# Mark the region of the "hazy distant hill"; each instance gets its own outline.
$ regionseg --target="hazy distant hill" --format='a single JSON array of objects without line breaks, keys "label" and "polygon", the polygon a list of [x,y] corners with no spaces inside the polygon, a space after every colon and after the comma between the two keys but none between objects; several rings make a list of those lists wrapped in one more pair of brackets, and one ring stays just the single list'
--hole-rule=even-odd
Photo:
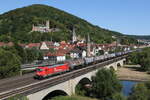
[{"label": "hazy distant hill", "polygon": [[[126,44],[136,42],[135,39],[129,37],[125,37],[120,33],[104,29],[97,26],[93,25],[86,21],[80,18],[70,14],[63,11],[46,5],[42,5],[36,4],[37,5],[32,5],[27,7],[19,8],[5,13],[1,15],[0,16],[0,41],[10,41],[29,42],[37,42],[41,41],[50,40],[58,41],[65,40],[67,41],[71,39],[71,32],[73,25],[76,29],[76,34],[83,38],[86,38],[88,33],[89,33],[92,41],[98,43],[109,43],[115,40],[111,37],[114,36],[121,37],[123,41],[121,42]],[[44,22],[49,19],[51,28],[58,28],[62,31],[56,32],[43,33],[35,32],[31,32],[32,28],[33,23],[34,24],[36,25],[46,23]]]},{"label": "hazy distant hill", "polygon": [[150,35],[128,35],[131,37],[138,39],[143,39],[150,40]]}]

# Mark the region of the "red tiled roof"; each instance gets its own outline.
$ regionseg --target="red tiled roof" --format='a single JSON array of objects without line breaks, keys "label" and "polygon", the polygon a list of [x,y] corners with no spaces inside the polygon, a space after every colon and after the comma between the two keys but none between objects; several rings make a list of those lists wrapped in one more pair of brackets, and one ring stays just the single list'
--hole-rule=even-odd
[{"label": "red tiled roof", "polygon": [[13,46],[15,44],[12,42],[6,43],[2,42],[0,42],[0,46]]},{"label": "red tiled roof", "polygon": [[57,52],[53,53],[48,52],[46,55],[47,56],[64,56],[66,54],[60,53],[55,53]]},{"label": "red tiled roof", "polygon": [[6,44],[4,42],[0,42],[0,46],[5,46]]},{"label": "red tiled roof", "polygon": [[39,48],[41,44],[39,43],[30,43],[26,46],[29,48],[38,47]]},{"label": "red tiled roof", "polygon": [[24,47],[27,45],[25,44],[19,44],[19,46]]},{"label": "red tiled roof", "polygon": [[43,41],[45,42],[47,46],[53,46],[54,43],[50,41]]},{"label": "red tiled roof", "polygon": [[63,56],[71,51],[69,50],[71,49],[61,49],[59,48],[58,50],[53,53],[49,52],[45,55],[47,56]]},{"label": "red tiled roof", "polygon": [[14,43],[13,42],[9,42],[8,44],[7,42],[7,46],[14,46]]}]

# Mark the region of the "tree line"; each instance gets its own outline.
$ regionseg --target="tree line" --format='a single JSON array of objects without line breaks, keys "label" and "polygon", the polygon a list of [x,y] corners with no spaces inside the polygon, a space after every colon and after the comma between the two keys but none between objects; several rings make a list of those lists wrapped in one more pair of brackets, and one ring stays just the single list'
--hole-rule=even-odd
[{"label": "tree line", "polygon": [[10,47],[1,47],[0,50],[0,79],[3,78],[4,78],[17,75],[19,74],[21,67],[20,68],[21,64],[33,62],[35,60],[42,59],[43,55],[43,53],[37,49],[36,48],[28,49],[24,49],[20,46],[18,44],[14,44],[14,46]]},{"label": "tree line", "polygon": [[129,61],[133,64],[137,64],[141,65],[141,70],[146,71],[150,71],[150,55],[149,51],[150,53],[150,48],[145,48],[141,50],[140,51],[134,52],[129,55]]}]

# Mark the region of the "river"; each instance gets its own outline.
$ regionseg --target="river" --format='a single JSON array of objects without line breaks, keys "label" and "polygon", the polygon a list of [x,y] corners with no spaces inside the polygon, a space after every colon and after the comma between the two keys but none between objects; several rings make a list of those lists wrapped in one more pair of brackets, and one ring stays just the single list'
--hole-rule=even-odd
[{"label": "river", "polygon": [[121,83],[123,86],[122,92],[124,96],[129,96],[130,93],[132,93],[132,87],[139,82],[135,81],[121,81]]}]

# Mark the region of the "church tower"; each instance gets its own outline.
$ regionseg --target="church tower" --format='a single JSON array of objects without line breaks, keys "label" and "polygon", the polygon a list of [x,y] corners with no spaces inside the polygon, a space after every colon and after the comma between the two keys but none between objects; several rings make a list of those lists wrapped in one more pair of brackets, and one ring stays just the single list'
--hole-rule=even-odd
[{"label": "church tower", "polygon": [[75,28],[73,27],[72,39],[72,43],[75,43],[73,42],[77,41],[76,32],[75,33]]},{"label": "church tower", "polygon": [[91,50],[90,52],[91,47],[90,38],[89,33],[88,33],[87,46],[87,56],[90,57],[91,55]]},{"label": "church tower", "polygon": [[50,28],[49,25],[49,20],[47,20],[46,23],[46,28],[49,29]]}]

